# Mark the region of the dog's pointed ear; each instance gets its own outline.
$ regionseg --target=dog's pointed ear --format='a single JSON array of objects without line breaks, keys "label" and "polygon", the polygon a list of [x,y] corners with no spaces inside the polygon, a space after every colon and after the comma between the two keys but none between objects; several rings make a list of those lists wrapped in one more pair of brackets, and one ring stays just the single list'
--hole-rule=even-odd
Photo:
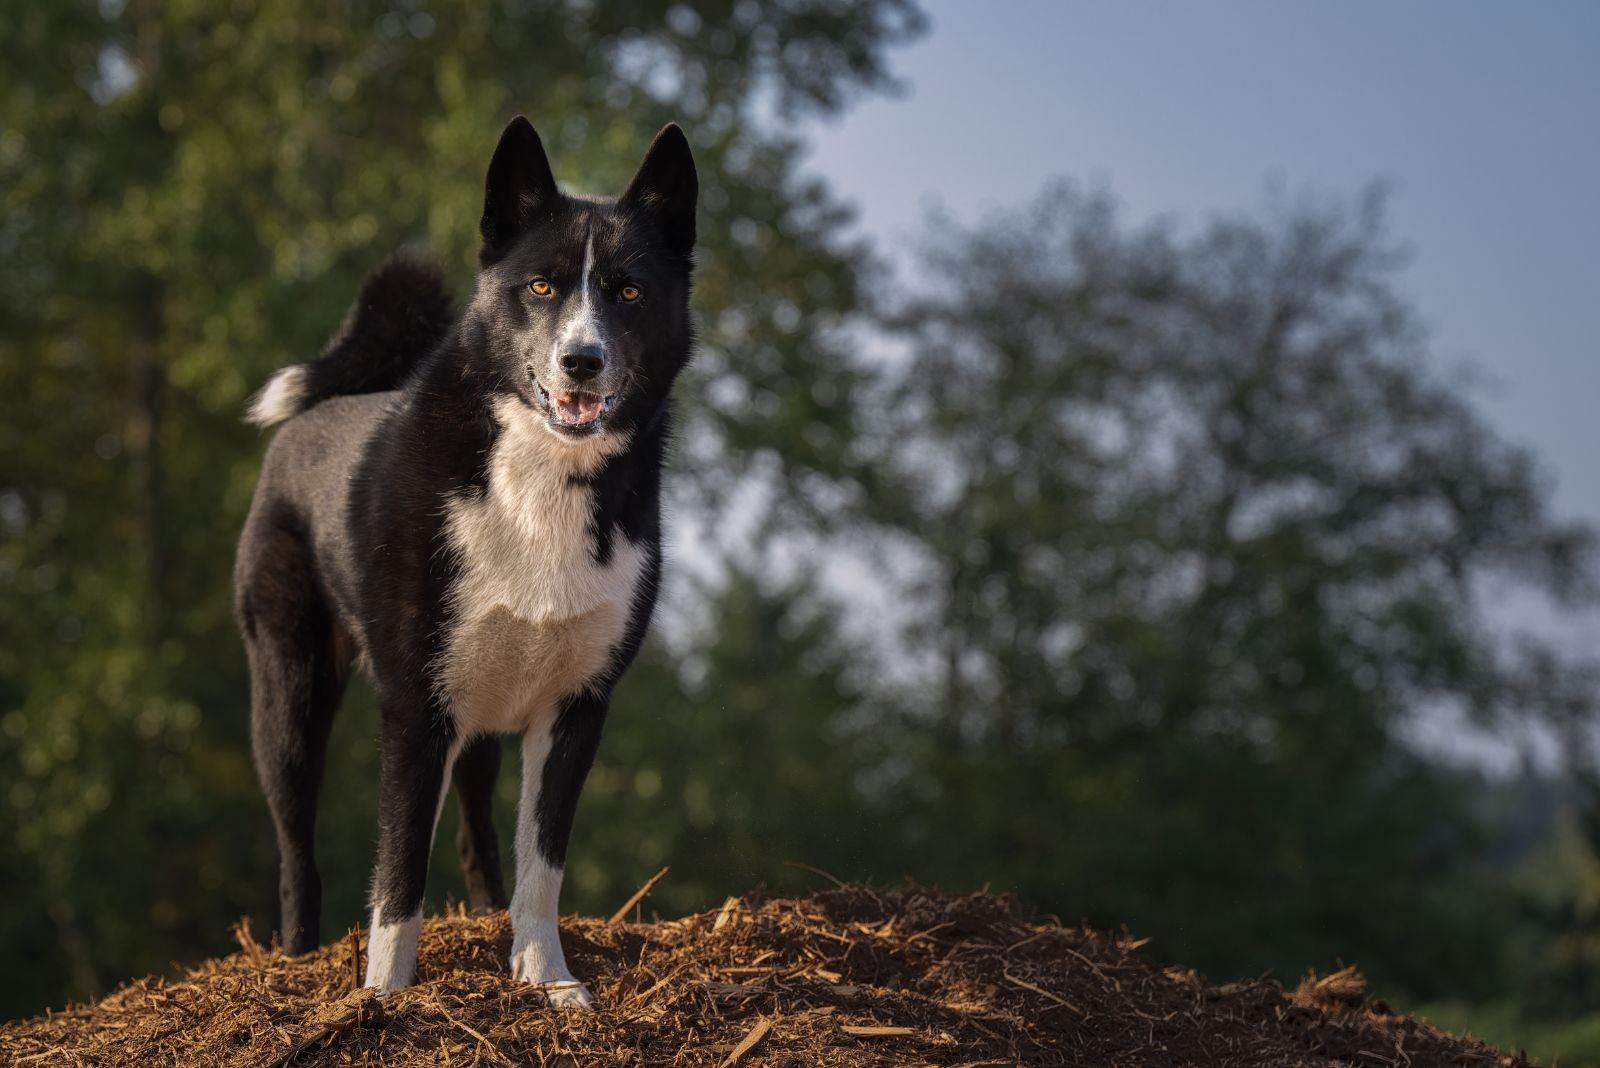
[{"label": "dog's pointed ear", "polygon": [[697,172],[689,143],[682,129],[674,123],[668,123],[656,136],[621,202],[653,216],[663,234],[679,254],[689,255],[696,241]]},{"label": "dog's pointed ear", "polygon": [[505,128],[491,161],[487,174],[484,210],[480,225],[485,257],[504,248],[533,220],[538,209],[559,195],[550,165],[540,138],[531,123],[524,116],[518,116]]}]

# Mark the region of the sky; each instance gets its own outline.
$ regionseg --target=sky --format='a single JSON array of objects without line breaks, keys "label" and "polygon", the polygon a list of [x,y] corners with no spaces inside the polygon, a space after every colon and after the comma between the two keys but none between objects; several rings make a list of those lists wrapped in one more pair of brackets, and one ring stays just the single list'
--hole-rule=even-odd
[{"label": "sky", "polygon": [[1196,224],[1216,213],[1262,207],[1272,181],[1296,191],[1352,195],[1377,178],[1391,183],[1390,228],[1415,257],[1399,281],[1430,329],[1435,354],[1446,368],[1472,366],[1487,375],[1481,401],[1502,433],[1537,450],[1556,479],[1556,501],[1566,514],[1600,521],[1600,180],[1600,2],[1585,0],[1308,3],[1301,0],[1231,0],[1211,3],[1093,0],[1003,0],[982,4],[926,0],[931,32],[894,54],[893,67],[908,89],[898,98],[871,98],[811,132],[813,166],[859,214],[859,228],[887,252],[908,248],[929,208],[937,204],[965,222],[1026,202],[1058,175],[1110,190],[1134,223],[1165,214]]},{"label": "sky", "polygon": [[[893,57],[904,94],[869,99],[811,131],[812,165],[859,214],[858,229],[902,267],[915,272],[914,244],[931,207],[969,223],[1028,202],[1054,177],[1111,191],[1131,223],[1164,216],[1195,225],[1218,213],[1261,208],[1274,183],[1292,192],[1353,195],[1376,179],[1390,184],[1390,232],[1414,257],[1398,281],[1430,331],[1434,356],[1448,372],[1472,367],[1484,377],[1478,400],[1502,435],[1536,450],[1553,482],[1559,514],[1600,522],[1600,85],[1600,0],[1344,2],[1245,0],[1205,3],[1146,0],[1001,0],[985,4],[925,0],[931,32]],[[1547,755],[1553,740],[1539,732],[1483,734],[1442,715],[1423,717],[1415,733],[1425,745],[1507,769],[1523,749]],[[1532,626],[1580,654],[1600,654],[1600,618],[1559,617],[1540,603],[1498,609],[1507,626]]]}]

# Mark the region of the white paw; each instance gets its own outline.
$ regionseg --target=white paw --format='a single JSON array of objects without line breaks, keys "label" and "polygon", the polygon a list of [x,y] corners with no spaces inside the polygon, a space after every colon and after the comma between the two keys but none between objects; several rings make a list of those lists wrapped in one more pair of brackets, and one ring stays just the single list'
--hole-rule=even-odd
[{"label": "white paw", "polygon": [[420,910],[417,915],[399,923],[375,924],[370,930],[365,988],[375,989],[381,998],[411,986],[415,976],[421,919]]},{"label": "white paw", "polygon": [[551,963],[537,946],[530,946],[512,955],[511,970],[513,977],[543,991],[552,1007],[566,1009],[590,1009],[593,1005],[593,998],[585,985],[575,979],[562,961]]}]

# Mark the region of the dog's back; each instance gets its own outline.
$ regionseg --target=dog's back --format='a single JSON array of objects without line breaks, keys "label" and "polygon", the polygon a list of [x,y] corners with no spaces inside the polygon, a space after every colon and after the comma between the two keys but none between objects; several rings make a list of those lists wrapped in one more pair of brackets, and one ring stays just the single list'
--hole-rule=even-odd
[{"label": "dog's back", "polygon": [[[236,613],[248,634],[268,605],[258,582],[249,581],[264,557],[308,552],[323,593],[348,617],[351,567],[347,514],[348,492],[369,442],[398,399],[397,389],[411,377],[424,357],[445,339],[451,327],[449,298],[438,270],[413,261],[395,258],[369,276],[343,322],[315,361],[279,369],[252,401],[246,419],[263,427],[281,424],[266,452],[254,500],[242,534],[235,567]],[[341,620],[329,620],[336,631]]]}]

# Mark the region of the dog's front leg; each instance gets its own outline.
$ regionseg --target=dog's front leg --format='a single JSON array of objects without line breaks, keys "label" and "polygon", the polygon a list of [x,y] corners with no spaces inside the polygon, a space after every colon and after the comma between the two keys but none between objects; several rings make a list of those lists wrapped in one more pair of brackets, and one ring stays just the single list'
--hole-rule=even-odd
[{"label": "dog's front leg", "polygon": [[559,1007],[587,1007],[593,1002],[588,991],[569,971],[559,939],[559,896],[570,833],[580,792],[595,757],[607,709],[605,696],[585,694],[563,699],[555,714],[532,726],[523,736],[523,780],[516,838],[517,879],[510,910],[513,933],[511,964],[513,976],[544,988],[552,1005]]},{"label": "dog's front leg", "polygon": [[373,884],[368,964],[365,985],[384,995],[411,985],[414,978],[426,875],[432,843],[446,791],[450,768],[461,746],[448,718],[426,702],[413,709],[384,708],[381,748],[380,813],[378,852]]}]

